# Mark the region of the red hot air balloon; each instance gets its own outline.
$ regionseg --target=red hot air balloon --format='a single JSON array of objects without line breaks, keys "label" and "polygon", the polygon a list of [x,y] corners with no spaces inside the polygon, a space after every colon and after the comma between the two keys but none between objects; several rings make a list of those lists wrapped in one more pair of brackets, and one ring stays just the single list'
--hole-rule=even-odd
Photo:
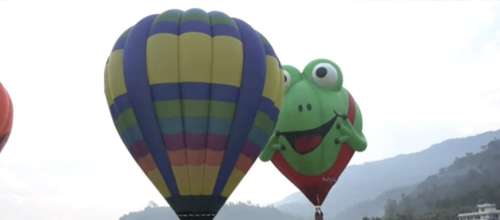
[{"label": "red hot air balloon", "polygon": [[325,59],[317,59],[310,62],[301,73],[296,67],[284,65],[285,90],[286,89],[283,107],[280,113],[275,132],[261,156],[262,161],[271,161],[292,183],[296,185],[316,208],[315,220],[324,220],[321,206],[330,190],[339,179],[341,174],[355,152],[360,152],[365,150],[368,144],[362,131],[362,117],[360,109],[349,92],[343,86],[343,77],[340,67],[332,61]]},{"label": "red hot air balloon", "polygon": [[1,83],[0,84],[0,153],[6,143],[8,138],[11,131],[13,119],[13,110],[12,103],[9,96],[7,92]]}]

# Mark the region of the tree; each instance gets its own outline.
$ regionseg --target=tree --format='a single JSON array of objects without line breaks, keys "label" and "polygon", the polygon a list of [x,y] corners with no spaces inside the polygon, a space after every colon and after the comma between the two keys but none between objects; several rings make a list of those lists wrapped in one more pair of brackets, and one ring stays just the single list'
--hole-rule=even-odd
[{"label": "tree", "polygon": [[397,201],[393,199],[390,199],[386,201],[385,210],[385,214],[384,219],[387,220],[397,220],[397,214],[398,206]]}]

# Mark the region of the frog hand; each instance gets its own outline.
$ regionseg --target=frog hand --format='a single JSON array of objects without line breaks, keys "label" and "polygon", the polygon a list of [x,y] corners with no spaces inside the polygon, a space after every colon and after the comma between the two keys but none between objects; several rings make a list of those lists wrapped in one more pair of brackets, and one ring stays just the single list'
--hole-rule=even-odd
[{"label": "frog hand", "polygon": [[275,135],[273,135],[265,147],[260,156],[260,159],[265,162],[271,160],[276,152],[276,151],[280,151],[283,150],[283,146],[279,144],[279,138]]},{"label": "frog hand", "polygon": [[346,143],[350,145],[355,151],[363,151],[366,149],[367,145],[366,139],[362,133],[358,131],[354,128],[349,120],[342,118],[340,119],[340,123],[338,123],[336,128],[338,129],[341,135],[338,137],[337,142],[342,143]]}]

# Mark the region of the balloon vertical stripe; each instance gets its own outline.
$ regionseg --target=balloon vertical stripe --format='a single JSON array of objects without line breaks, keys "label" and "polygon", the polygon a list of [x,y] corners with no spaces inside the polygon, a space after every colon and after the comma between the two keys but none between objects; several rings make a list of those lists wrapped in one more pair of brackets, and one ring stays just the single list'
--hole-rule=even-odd
[{"label": "balloon vertical stripe", "polygon": [[[207,14],[199,10],[188,10],[181,18],[179,43],[180,79],[181,82],[191,82],[199,80],[203,82],[211,83],[212,67],[212,49],[211,28],[208,22],[209,19]],[[206,136],[208,128],[208,117],[201,117],[197,120],[189,120],[186,116],[190,114],[194,111],[200,111],[203,115],[208,115],[209,109],[209,102],[204,102],[198,105],[196,109],[191,108],[187,105],[188,99],[183,95],[189,93],[190,88],[181,84],[182,114],[181,118],[184,118],[184,136],[187,159],[188,180],[185,184],[190,184],[190,195],[201,195],[203,190],[203,185],[205,157]],[[210,86],[204,86],[198,88],[199,93],[204,95],[202,100],[209,100],[210,96]],[[200,128],[198,132],[195,132],[196,128]],[[191,64],[196,63],[196,65]]]},{"label": "balloon vertical stripe", "polygon": [[225,153],[224,158],[214,191],[217,195],[222,192],[224,185],[230,176],[230,173],[235,164],[241,150],[245,143],[245,138],[250,131],[257,109],[260,104],[261,96],[264,85],[266,70],[265,64],[266,64],[264,48],[257,33],[247,24],[240,20],[235,20],[241,33],[244,50],[244,60],[241,86],[239,99],[231,134],[228,141],[228,148]]},{"label": "balloon vertical stripe", "polygon": [[161,138],[161,130],[158,125],[156,117],[150,112],[154,112],[154,106],[147,76],[147,71],[146,48],[149,29],[156,15],[152,15],[143,19],[132,29],[128,35],[126,44],[124,50],[124,77],[128,92],[127,94],[129,98],[131,106],[139,119],[138,123],[144,137],[144,140],[150,151],[159,169],[161,175],[165,181],[170,192],[174,194],[178,194],[178,190],[175,181],[173,181],[173,174],[168,159],[165,154],[163,141]]}]

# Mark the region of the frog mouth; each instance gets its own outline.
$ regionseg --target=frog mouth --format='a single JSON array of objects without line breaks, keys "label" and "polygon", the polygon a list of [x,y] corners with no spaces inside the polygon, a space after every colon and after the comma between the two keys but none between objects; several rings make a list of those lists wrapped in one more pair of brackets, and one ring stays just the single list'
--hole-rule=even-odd
[{"label": "frog mouth", "polygon": [[303,155],[313,151],[321,144],[324,138],[327,134],[332,128],[338,117],[336,113],[330,120],[323,124],[318,127],[311,129],[299,131],[277,132],[277,136],[281,135],[285,137],[295,151],[300,154]]}]

